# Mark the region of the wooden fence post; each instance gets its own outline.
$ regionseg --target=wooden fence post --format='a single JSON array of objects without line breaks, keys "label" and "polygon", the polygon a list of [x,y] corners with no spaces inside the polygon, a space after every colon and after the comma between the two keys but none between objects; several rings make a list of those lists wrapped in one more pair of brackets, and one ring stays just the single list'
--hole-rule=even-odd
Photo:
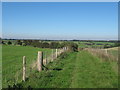
[{"label": "wooden fence post", "polygon": [[42,51],[38,51],[38,52],[37,65],[39,73],[41,71],[42,71],[43,59],[43,52]]},{"label": "wooden fence post", "polygon": [[61,56],[61,49],[59,49],[59,52]]},{"label": "wooden fence post", "polygon": [[47,63],[47,51],[45,54],[45,66]]},{"label": "wooden fence post", "polygon": [[52,62],[54,59],[54,52],[52,48]]},{"label": "wooden fence post", "polygon": [[60,54],[60,49],[58,49],[58,57]]},{"label": "wooden fence post", "polygon": [[65,52],[65,47],[63,47],[63,52]]},{"label": "wooden fence post", "polygon": [[58,53],[56,48],[56,50],[56,57],[57,59],[57,55]]},{"label": "wooden fence post", "polygon": [[106,55],[108,54],[107,49],[105,49]]},{"label": "wooden fence post", "polygon": [[26,77],[26,58],[27,57],[23,56],[23,75],[22,80],[25,81]]}]

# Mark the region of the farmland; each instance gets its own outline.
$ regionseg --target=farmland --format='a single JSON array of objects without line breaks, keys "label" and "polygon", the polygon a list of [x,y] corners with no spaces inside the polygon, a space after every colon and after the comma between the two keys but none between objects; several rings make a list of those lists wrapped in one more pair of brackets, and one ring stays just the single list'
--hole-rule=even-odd
[{"label": "farmland", "polygon": [[[67,52],[63,54],[63,56],[58,57],[54,62],[50,62],[50,63],[46,65],[47,70],[43,70],[42,72],[38,72],[36,68],[34,69],[27,70],[27,80],[24,82],[22,82],[22,57],[25,56],[26,56],[27,63],[27,67],[31,67],[33,65],[37,58],[37,52],[40,51],[47,52],[48,57],[49,56],[51,52],[51,49],[47,48],[40,48],[28,46],[23,46],[7,45],[3,45],[2,55],[3,73],[2,72],[3,76],[2,84],[3,88],[4,88],[8,87],[8,85],[12,86],[14,84],[17,86],[27,88],[27,87],[36,88],[117,88],[118,86],[118,73],[117,69],[118,69],[117,61],[115,60],[101,60],[103,59],[97,56],[86,50],[81,50],[78,52]],[[108,51],[113,53],[110,54],[116,57],[117,57],[117,48],[116,51]],[[77,42],[80,48],[81,42]],[[111,44],[115,44],[113,43],[108,43]]]},{"label": "farmland", "polygon": [[2,84],[3,82],[3,87],[7,85],[7,83],[10,84],[12,84],[16,82],[20,82],[18,81],[21,80],[21,77],[19,77],[19,74],[21,74],[22,68],[22,57],[25,56],[26,56],[27,60],[27,64],[29,68],[33,62],[34,63],[36,61],[37,55],[37,51],[46,51],[49,55],[51,51],[50,49],[43,49],[31,47],[27,46],[28,47],[18,46],[11,46],[13,45],[9,46],[4,46],[3,44],[2,53],[2,64],[3,64],[2,66],[3,70],[2,75],[3,73],[3,80]]}]

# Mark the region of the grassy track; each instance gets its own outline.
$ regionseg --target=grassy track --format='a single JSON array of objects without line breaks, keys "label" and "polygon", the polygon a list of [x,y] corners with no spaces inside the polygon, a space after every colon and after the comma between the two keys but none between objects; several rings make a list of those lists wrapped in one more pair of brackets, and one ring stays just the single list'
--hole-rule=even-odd
[{"label": "grassy track", "polygon": [[74,74],[76,74],[73,77],[73,81],[71,85],[72,88],[78,87],[79,89],[79,87],[84,88],[110,88],[117,87],[117,76],[113,70],[112,69],[109,62],[102,62],[96,57],[94,57],[87,52],[83,51],[83,52],[78,53],[77,57],[75,70]]},{"label": "grassy track", "polygon": [[47,66],[49,69],[50,70],[40,72],[40,73],[36,71],[32,73],[28,80],[26,82],[19,84],[22,85],[24,87],[28,87],[29,85],[34,88],[116,88],[118,83],[118,79],[117,75],[113,69],[112,68],[110,63],[108,62],[104,62],[100,60],[100,59],[96,57],[91,55],[91,54],[86,51],[81,51],[77,53],[68,53],[67,57],[63,59],[59,59],[52,63],[51,63]]}]

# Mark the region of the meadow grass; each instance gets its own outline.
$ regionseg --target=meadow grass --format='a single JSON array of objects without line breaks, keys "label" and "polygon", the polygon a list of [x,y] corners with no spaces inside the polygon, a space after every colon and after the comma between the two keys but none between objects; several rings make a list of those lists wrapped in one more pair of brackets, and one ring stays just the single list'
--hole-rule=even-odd
[{"label": "meadow grass", "polygon": [[118,57],[118,50],[108,50],[108,53],[114,56],[114,57]]},{"label": "meadow grass", "polygon": [[[2,83],[3,87],[5,87],[9,84],[12,85],[14,83],[20,82],[22,78],[22,60],[23,56],[26,56],[26,59],[27,67],[31,67],[32,63],[36,62],[37,58],[37,52],[40,51],[45,51],[48,53],[46,54],[51,54],[51,49],[44,49],[36,48],[28,46],[14,46],[10,45],[12,46],[3,45],[2,50],[2,69],[3,67],[2,71],[3,79],[2,78],[3,84]],[[27,70],[27,74],[29,75],[29,70]]]},{"label": "meadow grass", "polygon": [[77,52],[67,53],[67,56],[64,58],[59,58],[57,59],[53,62],[48,64],[47,66],[48,70],[46,71],[39,72],[35,71],[31,74],[29,78],[26,82],[20,83],[19,84],[24,87],[29,87],[29,86],[33,88],[117,88],[118,86],[118,76],[116,72],[112,69],[111,64],[111,63],[104,61],[100,60],[99,58],[92,55],[89,52],[85,51],[79,51],[81,52]]},{"label": "meadow grass", "polygon": [[117,88],[118,86],[118,75],[114,69],[116,69],[116,67],[113,69],[112,65],[116,64],[112,62],[103,61],[99,58],[97,56],[93,56],[92,54],[87,51],[72,52],[64,53],[65,55],[65,57],[61,57],[61,56],[52,62],[51,62],[47,65],[46,66],[46,70],[41,71],[43,72],[39,72],[36,70],[32,70],[30,71],[26,81],[25,82],[21,82],[22,76],[21,72],[22,64],[22,56],[26,56],[27,58],[27,65],[32,65],[30,64],[34,61],[36,61],[37,55],[37,51],[48,51],[49,55],[51,51],[50,49],[43,49],[26,46],[3,46],[3,70],[3,88],[8,87],[8,85],[12,85],[15,84],[25,88],[29,87],[29,86],[33,88]]}]

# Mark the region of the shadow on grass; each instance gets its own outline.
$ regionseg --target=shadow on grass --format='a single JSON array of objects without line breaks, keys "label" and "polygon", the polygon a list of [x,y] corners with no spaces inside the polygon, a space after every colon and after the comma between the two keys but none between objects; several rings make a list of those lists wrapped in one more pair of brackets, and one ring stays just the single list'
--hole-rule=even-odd
[{"label": "shadow on grass", "polygon": [[53,70],[60,71],[64,69],[58,68],[54,68]]},{"label": "shadow on grass", "polygon": [[60,71],[64,69],[59,68],[56,67],[56,68],[51,69],[43,65],[43,70],[47,70],[45,71],[50,70]]},{"label": "shadow on grass", "polygon": [[9,84],[7,88],[2,88],[2,90],[27,90],[25,89],[29,90],[33,90],[34,89],[30,86],[29,86],[25,88],[23,87],[22,83],[18,83],[11,86]]}]

